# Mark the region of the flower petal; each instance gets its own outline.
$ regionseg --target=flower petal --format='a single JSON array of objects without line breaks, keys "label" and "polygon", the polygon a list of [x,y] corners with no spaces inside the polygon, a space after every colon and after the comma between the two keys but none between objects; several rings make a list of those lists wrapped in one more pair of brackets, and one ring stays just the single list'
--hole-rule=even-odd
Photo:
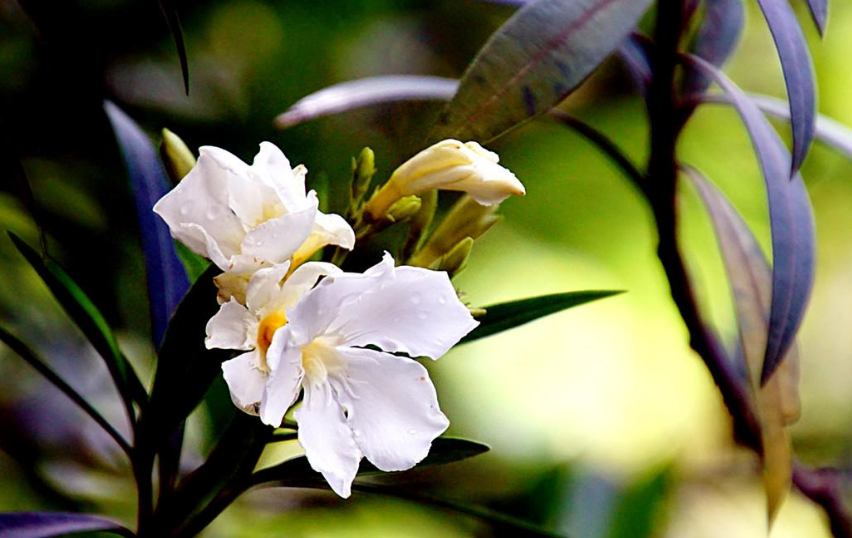
[{"label": "flower petal", "polygon": [[253,274],[249,280],[245,295],[246,299],[246,305],[250,312],[256,315],[263,313],[270,309],[276,309],[281,300],[281,283],[290,268],[290,261],[267,268],[260,269]]},{"label": "flower petal", "polygon": [[279,148],[270,142],[261,142],[259,153],[255,156],[252,166],[252,172],[257,179],[273,188],[288,211],[295,211],[306,207],[305,175],[307,171],[303,166],[297,167],[298,171],[291,169],[290,162]]},{"label": "flower petal", "polygon": [[205,344],[208,349],[214,348],[248,350],[253,349],[256,344],[258,323],[256,317],[249,312],[245,307],[238,303],[236,299],[232,298],[228,302],[221,305],[219,310],[209,321],[206,326],[206,337]]},{"label": "flower petal", "polygon": [[368,460],[382,471],[397,471],[409,469],[428,455],[432,441],[447,429],[449,422],[439,408],[436,392],[425,367],[413,360],[367,349],[336,348],[345,361],[345,371],[329,375],[329,379],[336,392],[338,402],[347,409],[347,421],[352,430],[355,441]]},{"label": "flower petal", "polygon": [[298,436],[300,445],[305,449],[307,458],[312,468],[323,475],[336,494],[347,499],[351,493],[351,484],[356,476],[362,453],[353,439],[353,433],[347,424],[342,408],[333,397],[331,387],[327,382],[305,387],[305,398],[300,408],[296,410],[295,417],[299,425]]},{"label": "flower petal", "polygon": [[[207,246],[209,240],[198,231],[202,228],[223,252],[236,252],[243,237],[244,231],[239,219],[229,210],[227,188],[230,172],[221,166],[209,154],[202,152],[197,164],[177,186],[155,204],[154,211],[162,217],[168,225],[174,237],[202,256],[209,257]],[[192,223],[197,226],[185,226]]]},{"label": "flower petal", "polygon": [[[413,267],[404,266],[395,268],[376,277],[380,282],[363,293],[358,299],[342,306],[334,323],[329,327],[329,331],[342,335],[348,346],[376,345],[385,351],[407,353],[413,356],[427,356],[436,359],[445,353],[465,335],[478,325],[458,298],[446,273]],[[388,265],[385,259],[382,264]]]},{"label": "flower petal", "polygon": [[317,210],[317,199],[313,192],[309,199],[309,204],[301,209],[270,220],[263,223],[247,233],[243,242],[241,251],[243,255],[250,256],[276,264],[282,263],[290,258],[293,254],[302,244],[311,232]]},{"label": "flower petal", "polygon": [[228,386],[232,400],[236,406],[245,412],[254,415],[258,414],[258,404],[262,400],[266,383],[266,376],[259,370],[260,362],[259,351],[255,350],[240,355],[222,363],[223,376]]},{"label": "flower petal", "polygon": [[282,288],[282,303],[287,307],[295,305],[309,290],[315,286],[320,277],[330,275],[340,275],[342,272],[337,266],[330,263],[320,262],[308,262],[298,267],[285,282]]},{"label": "flower petal", "polygon": [[297,346],[292,345],[292,340],[287,326],[276,331],[271,344],[266,354],[267,365],[271,371],[266,382],[266,390],[261,401],[260,412],[261,420],[266,424],[276,427],[280,426],[286,412],[295,401],[298,396],[304,373],[301,360],[301,349]]},{"label": "flower petal", "polygon": [[353,230],[344,218],[337,214],[326,214],[318,211],[312,234],[320,236],[324,242],[322,246],[330,244],[339,246],[348,250],[353,249],[355,242],[355,235]]}]

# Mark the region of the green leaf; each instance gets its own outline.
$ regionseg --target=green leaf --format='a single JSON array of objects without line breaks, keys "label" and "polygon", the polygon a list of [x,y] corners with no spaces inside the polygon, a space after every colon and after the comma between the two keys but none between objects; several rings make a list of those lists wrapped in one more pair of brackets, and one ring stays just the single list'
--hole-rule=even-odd
[{"label": "green leaf", "polygon": [[[430,451],[426,458],[416,465],[414,470],[426,467],[456,462],[482,454],[490,450],[489,446],[479,442],[461,438],[449,437],[439,437],[433,441]],[[252,485],[259,485],[273,482],[279,486],[295,485],[306,480],[323,480],[320,474],[312,469],[304,455],[287,460],[282,463],[257,472],[252,477]],[[362,461],[357,476],[361,477],[388,474],[366,461]]]},{"label": "green leaf", "polygon": [[589,302],[619,294],[624,291],[598,290],[554,294],[519,300],[485,307],[486,313],[478,318],[480,325],[459,342],[459,345],[470,342],[505,331],[554,313]]},{"label": "green leaf", "polygon": [[0,514],[0,538],[47,538],[87,532],[105,532],[127,537],[136,536],[130,530],[118,524],[101,517],[83,514],[56,512],[20,512]]},{"label": "green leaf", "polygon": [[180,63],[182,75],[184,83],[184,88],[187,95],[189,94],[189,77],[188,62],[182,30],[176,5],[174,0],[159,0],[159,4],[168,24],[169,29],[172,34],[174,40]]},{"label": "green leaf", "polygon": [[9,232],[10,237],[17,248],[46,284],[54,296],[69,316],[77,325],[105,362],[132,418],[133,412],[131,401],[135,401],[144,407],[147,400],[147,393],[128,361],[119,348],[115,337],[102,314],[81,289],[61,267],[50,259],[43,260],[35,250],[14,233]]},{"label": "green leaf", "polygon": [[222,271],[213,265],[198,278],[179,305],[169,324],[159,354],[148,413],[142,417],[142,426],[146,433],[155,432],[149,442],[161,443],[167,439],[200,402],[214,380],[221,373],[221,363],[235,355],[232,351],[205,348],[206,324],[219,308],[216,298],[218,292],[212,278]]},{"label": "green leaf", "polygon": [[194,253],[182,243],[175,241],[174,245],[177,256],[183,265],[191,284],[195,283],[198,279],[210,266],[210,261]]},{"label": "green leaf", "polygon": [[111,436],[125,453],[129,455],[131,451],[129,444],[97,410],[51,368],[28,346],[15,336],[0,327],[0,340],[16,353],[42,375],[46,379],[60,390],[95,421],[105,432]]},{"label": "green leaf", "polygon": [[443,113],[436,132],[436,138],[453,138],[486,142],[547,111],[565,98],[612,52],[616,49],[634,28],[649,5],[650,0],[538,0],[530,3],[520,10],[493,35],[475,58],[462,79],[458,92]]}]

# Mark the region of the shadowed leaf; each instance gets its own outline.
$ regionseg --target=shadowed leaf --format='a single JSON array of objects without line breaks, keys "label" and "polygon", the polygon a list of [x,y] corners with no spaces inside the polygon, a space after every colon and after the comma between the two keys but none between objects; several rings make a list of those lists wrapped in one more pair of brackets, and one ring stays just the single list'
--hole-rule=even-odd
[{"label": "shadowed leaf", "polygon": [[118,524],[99,517],[82,514],[55,512],[20,512],[16,513],[0,513],[0,538],[47,538],[85,532],[107,532],[127,537],[135,536],[133,532]]},{"label": "shadowed leaf", "polygon": [[799,370],[798,352],[794,344],[775,372],[763,386],[759,384],[762,368],[771,300],[772,271],[765,256],[747,225],[721,192],[695,169],[685,167],[687,175],[699,194],[712,220],[734,296],[741,344],[752,391],[757,403],[761,423],[762,457],[767,498],[768,519],[772,522],[791,486],[793,465],[790,443],[783,426],[795,421],[799,417],[800,404],[798,392]]},{"label": "shadowed leaf", "polygon": [[561,101],[589,75],[608,55],[616,49],[634,28],[650,2],[646,0],[536,0],[524,6],[492,36],[473,61],[462,79],[458,92],[443,113],[434,138],[453,138],[486,142],[546,111]]},{"label": "shadowed leaf", "polygon": [[422,100],[450,100],[459,86],[458,80],[432,76],[406,75],[372,77],[340,83],[320,90],[301,99],[273,121],[278,128],[288,128],[306,121],[321,117],[367,106],[401,101]]},{"label": "shadowed leaf", "polygon": [[178,55],[186,94],[189,95],[189,77],[188,62],[182,30],[176,5],[174,0],[157,0],[165,17],[170,31],[173,37]]},{"label": "shadowed leaf", "polygon": [[828,0],[807,0],[808,6],[815,24],[821,36],[824,36],[827,23],[827,16]]},{"label": "shadowed leaf", "polygon": [[117,387],[125,402],[128,412],[132,414],[131,399],[143,405],[147,402],[147,393],[126,358],[120,350],[116,339],[102,314],[79,287],[61,267],[50,259],[43,260],[38,254],[18,236],[10,232],[10,237],[17,248],[42,279],[68,315],[77,325],[95,349],[104,360]]},{"label": "shadowed leaf", "polygon": [[175,251],[174,243],[166,223],[153,212],[153,207],[159,199],[169,192],[170,186],[157,151],[148,137],[132,119],[111,102],[105,102],[104,108],[113,128],[127,168],[133,191],[142,245],[146,263],[146,275],[151,314],[152,336],[155,346],[159,346],[162,342],[169,320],[189,287],[186,271]]},{"label": "shadowed leaf", "polygon": [[[691,53],[702,58],[717,67],[721,67],[734,51],[743,29],[745,16],[743,5],[743,0],[712,0],[705,3],[704,17],[690,49]],[[710,78],[696,71],[688,72],[685,81],[685,93],[690,94],[703,92],[708,88],[711,82]]]},{"label": "shadowed leaf", "polygon": [[768,380],[792,345],[806,309],[813,283],[815,258],[815,241],[813,216],[807,191],[800,175],[796,174],[792,180],[788,179],[790,157],[780,139],[754,102],[723,74],[710,64],[696,57],[691,57],[690,64],[713,78],[727,94],[742,118],[756,151],[766,185],[772,236],[773,260],[772,296],[766,349],[762,366],[761,385]]},{"label": "shadowed leaf", "polygon": [[816,99],[815,80],[807,43],[794,13],[787,0],[757,0],[772,34],[777,49],[785,79],[790,109],[793,143],[792,159],[789,174],[794,175],[802,165],[812,143],[815,129]]},{"label": "shadowed leaf", "polygon": [[[491,449],[488,445],[467,439],[450,437],[439,437],[433,441],[429,454],[413,470],[426,467],[451,463],[467,459],[485,453]],[[310,466],[305,456],[298,456],[282,463],[257,472],[252,476],[252,485],[258,485],[268,482],[275,482],[279,485],[285,486],[291,483],[297,483],[307,479],[323,480],[322,476]],[[386,474],[364,459],[359,466],[358,477]]]},{"label": "shadowed leaf", "polygon": [[517,327],[543,317],[569,308],[600,299],[623,293],[622,291],[599,290],[562,293],[542,296],[497,304],[485,307],[485,314],[477,318],[480,324],[456,345],[461,345]]}]

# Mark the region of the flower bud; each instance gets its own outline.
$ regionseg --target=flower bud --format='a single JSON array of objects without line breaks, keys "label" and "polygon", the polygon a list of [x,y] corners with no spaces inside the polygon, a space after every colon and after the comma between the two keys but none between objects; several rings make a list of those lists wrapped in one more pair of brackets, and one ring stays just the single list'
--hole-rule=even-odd
[{"label": "flower bud", "polygon": [[162,141],[159,148],[160,154],[168,174],[173,183],[176,184],[186,176],[196,164],[196,159],[194,155],[181,138],[174,133],[167,129],[162,129]]},{"label": "flower bud", "polygon": [[496,213],[499,205],[483,206],[468,196],[464,196],[452,207],[445,217],[439,224],[423,246],[408,262],[412,265],[423,267],[429,267],[433,261],[445,255],[460,242],[465,238],[477,239],[501,219]]},{"label": "flower bud", "polygon": [[371,219],[378,220],[392,203],[403,196],[416,194],[435,189],[462,191],[468,193],[481,205],[490,205],[501,202],[511,195],[525,195],[525,188],[512,172],[498,164],[499,158],[496,153],[487,150],[476,142],[462,143],[456,140],[449,139],[438,143],[422,151],[407,161],[394,171],[390,179],[367,204],[366,210]]},{"label": "flower bud", "polygon": [[457,244],[446,254],[432,263],[430,268],[442,271],[446,271],[451,279],[465,268],[474,243],[473,238],[467,237],[462,240]]}]

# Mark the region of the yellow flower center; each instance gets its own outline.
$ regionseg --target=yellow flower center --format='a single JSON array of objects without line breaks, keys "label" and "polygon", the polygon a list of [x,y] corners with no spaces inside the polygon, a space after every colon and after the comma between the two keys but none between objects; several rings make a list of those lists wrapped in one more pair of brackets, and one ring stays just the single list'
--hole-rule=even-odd
[{"label": "yellow flower center", "polygon": [[287,319],[285,314],[281,312],[273,312],[265,317],[262,321],[258,330],[257,341],[257,348],[260,352],[261,363],[259,369],[265,373],[269,373],[269,368],[266,359],[266,353],[271,344],[276,331],[287,323]]},{"label": "yellow flower center", "polygon": [[333,336],[321,336],[302,348],[302,365],[305,372],[305,378],[310,382],[314,384],[320,384],[327,380],[329,373],[333,373],[343,368],[343,360],[335,348],[338,342],[338,338]]}]

